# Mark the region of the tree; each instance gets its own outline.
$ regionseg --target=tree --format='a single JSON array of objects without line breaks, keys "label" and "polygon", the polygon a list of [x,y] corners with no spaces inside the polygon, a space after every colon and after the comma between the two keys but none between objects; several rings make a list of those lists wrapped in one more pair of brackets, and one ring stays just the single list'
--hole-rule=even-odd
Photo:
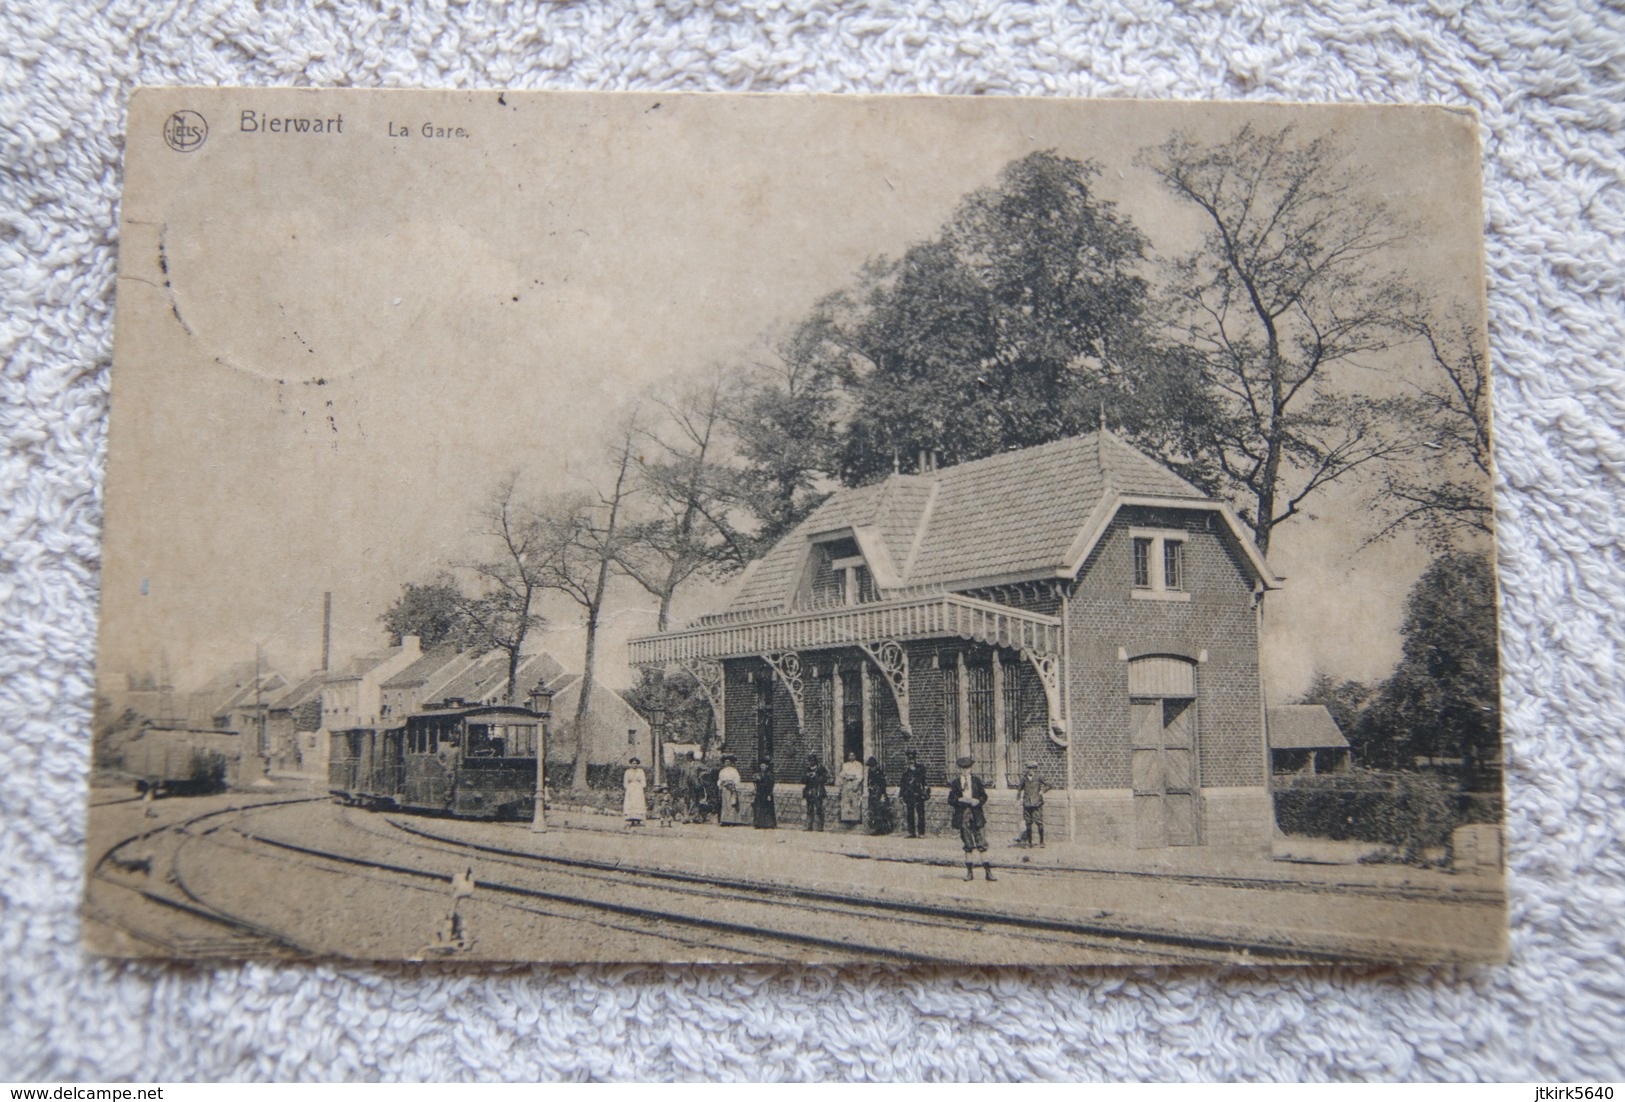
[{"label": "tree", "polygon": [[587,785],[586,725],[591,714],[596,671],[598,635],[610,581],[623,554],[625,540],[624,511],[632,491],[631,469],[636,455],[637,427],[629,421],[611,458],[615,473],[608,493],[555,498],[537,518],[542,537],[537,543],[544,552],[536,566],[538,585],[562,593],[583,610],[586,632],[581,686],[574,723],[575,759],[571,787],[583,791]]},{"label": "tree", "polygon": [[476,579],[478,591],[461,599],[459,609],[469,625],[472,637],[482,644],[504,651],[507,657],[506,702],[513,703],[517,698],[517,673],[529,633],[546,622],[535,610],[539,595],[547,585],[545,541],[550,532],[542,517],[515,497],[519,475],[517,471],[502,479],[478,514],[477,530],[496,550],[494,557],[465,565]]},{"label": "tree", "polygon": [[762,370],[734,404],[745,504],[759,524],[758,547],[772,544],[816,507],[832,483],[855,485],[934,463],[956,464],[1089,431],[1107,414],[1134,442],[1174,462],[1187,477],[1206,478],[1189,436],[1208,418],[1205,374],[1192,356],[1153,341],[1142,316],[1148,286],[1139,271],[1147,243],[1130,219],[1094,193],[1098,167],[1044,150],[1006,165],[995,185],[969,193],[934,237],[909,247],[901,257],[870,259],[850,286],[825,297],[777,350],[777,362]]},{"label": "tree", "polygon": [[1346,737],[1355,730],[1359,714],[1373,696],[1375,690],[1365,683],[1353,680],[1340,680],[1325,671],[1316,671],[1310,687],[1298,701],[1303,704],[1319,704],[1325,706],[1340,730]]},{"label": "tree", "polygon": [[1491,499],[1491,448],[1488,369],[1476,323],[1457,311],[1440,324],[1420,318],[1407,326],[1426,351],[1433,370],[1417,388],[1407,421],[1420,443],[1412,462],[1390,464],[1385,471],[1378,503],[1386,522],[1370,542],[1384,539],[1402,530],[1411,530],[1428,549],[1440,554],[1493,530],[1493,503]]},{"label": "tree", "polygon": [[834,317],[844,306],[838,294],[822,301],[791,335],[776,345],[772,360],[757,364],[729,390],[724,413],[742,466],[736,479],[739,504],[755,524],[748,544],[742,544],[746,561],[763,553],[804,519],[827,495],[826,482],[833,467],[841,396]]},{"label": "tree", "polygon": [[1360,468],[1405,454],[1409,445],[1394,432],[1408,411],[1405,400],[1363,396],[1349,387],[1348,370],[1367,365],[1404,339],[1404,325],[1415,316],[1415,294],[1379,260],[1405,236],[1406,227],[1393,211],[1372,198],[1369,180],[1344,164],[1328,140],[1298,141],[1290,128],[1267,134],[1248,125],[1222,144],[1207,145],[1181,134],[1141,154],[1137,162],[1151,169],[1173,195],[1197,208],[1208,227],[1201,247],[1171,266],[1167,299],[1178,339],[1202,365],[1218,407],[1197,465],[1208,462],[1264,552],[1277,525],[1300,513],[1313,495]]},{"label": "tree", "polygon": [[719,574],[743,567],[749,560],[750,541],[735,529],[731,516],[736,498],[730,484],[734,473],[722,462],[726,446],[724,417],[726,377],[718,371],[707,382],[657,403],[666,415],[663,423],[638,434],[642,449],[634,469],[639,494],[646,506],[643,518],[629,525],[617,559],[620,569],[658,600],[657,631],[668,631],[671,605],[678,588],[703,571]]},{"label": "tree", "polygon": [[639,683],[624,694],[633,708],[654,723],[658,712],[663,728],[664,743],[692,743],[707,749],[713,733],[714,719],[710,704],[697,680],[684,670],[669,674],[663,671],[645,668],[641,670]]},{"label": "tree", "polygon": [[1375,748],[1383,764],[1409,767],[1418,758],[1460,758],[1467,782],[1474,783],[1500,761],[1499,672],[1496,623],[1496,593],[1493,566],[1486,554],[1453,552],[1435,559],[1409,593],[1401,632],[1404,638],[1401,661],[1360,720],[1362,740]]},{"label": "tree", "polygon": [[996,185],[969,193],[935,238],[909,248],[900,259],[871,261],[847,299],[853,308],[832,318],[829,339],[842,352],[842,378],[851,407],[841,431],[836,473],[846,484],[859,484],[890,473],[894,465],[913,467],[922,451],[954,464],[1089,431],[1108,405],[1132,435],[1148,389],[1119,352],[1144,346],[1140,313],[1148,286],[1139,272],[1147,242],[1130,220],[1093,192],[1098,166],[1044,150],[1006,165]]},{"label": "tree", "polygon": [[417,636],[425,649],[449,642],[461,648],[480,643],[466,610],[469,600],[451,573],[441,572],[432,581],[421,583],[404,583],[400,597],[379,617],[393,646],[399,646],[405,636]]}]

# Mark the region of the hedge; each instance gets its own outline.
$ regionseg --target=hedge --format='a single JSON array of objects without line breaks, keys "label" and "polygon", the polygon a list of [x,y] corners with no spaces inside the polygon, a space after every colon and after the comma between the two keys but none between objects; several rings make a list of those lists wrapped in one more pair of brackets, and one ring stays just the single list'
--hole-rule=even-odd
[{"label": "hedge", "polygon": [[1423,850],[1444,845],[1455,828],[1471,817],[1453,788],[1435,776],[1412,774],[1351,773],[1299,776],[1279,786],[1274,795],[1277,824],[1287,834],[1386,844],[1402,851],[1408,857],[1419,857]]}]

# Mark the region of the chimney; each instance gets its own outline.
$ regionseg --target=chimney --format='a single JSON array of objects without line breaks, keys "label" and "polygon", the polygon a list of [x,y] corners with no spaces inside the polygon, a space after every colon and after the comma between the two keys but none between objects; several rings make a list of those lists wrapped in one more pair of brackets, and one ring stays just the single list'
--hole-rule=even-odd
[{"label": "chimney", "polygon": [[332,599],[332,591],[326,591],[324,595],[322,630],[322,645],[321,670],[327,673],[330,669],[330,654]]}]

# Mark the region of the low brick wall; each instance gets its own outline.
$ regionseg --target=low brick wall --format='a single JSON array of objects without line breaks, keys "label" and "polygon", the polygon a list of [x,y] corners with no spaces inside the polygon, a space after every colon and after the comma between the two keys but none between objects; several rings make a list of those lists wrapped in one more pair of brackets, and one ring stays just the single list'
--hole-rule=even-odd
[{"label": "low brick wall", "polygon": [[1264,787],[1209,788],[1203,791],[1205,842],[1208,846],[1235,851],[1243,850],[1267,853],[1271,850],[1275,833],[1274,805],[1269,791]]},{"label": "low brick wall", "polygon": [[[1274,833],[1273,805],[1267,790],[1260,788],[1213,788],[1203,791],[1204,845],[1232,851],[1269,852]],[[1075,796],[1078,843],[1135,849],[1135,813],[1132,794],[1129,790],[1079,790]],[[1015,791],[996,791],[989,795],[987,837],[995,847],[1015,840],[1023,830],[1023,814]],[[799,785],[776,785],[775,802],[780,828],[799,829],[805,825],[806,808]],[[1049,792],[1045,812],[1047,839],[1063,843],[1067,837],[1068,811],[1065,791]],[[954,835],[945,791],[937,788],[926,804],[926,826],[928,835]],[[838,802],[832,788],[825,803],[826,830],[866,833],[866,824],[844,824],[839,821]],[[897,832],[906,833],[904,805],[893,795]],[[753,797],[746,791],[747,815]]]}]

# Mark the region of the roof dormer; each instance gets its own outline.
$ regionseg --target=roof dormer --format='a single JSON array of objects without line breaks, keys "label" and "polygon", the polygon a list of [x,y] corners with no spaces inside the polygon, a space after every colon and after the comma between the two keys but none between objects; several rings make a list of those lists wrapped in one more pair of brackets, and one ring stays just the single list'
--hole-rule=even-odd
[{"label": "roof dormer", "polygon": [[826,608],[860,604],[879,600],[879,591],[874,572],[854,531],[848,530],[811,537],[794,603],[800,608]]}]

